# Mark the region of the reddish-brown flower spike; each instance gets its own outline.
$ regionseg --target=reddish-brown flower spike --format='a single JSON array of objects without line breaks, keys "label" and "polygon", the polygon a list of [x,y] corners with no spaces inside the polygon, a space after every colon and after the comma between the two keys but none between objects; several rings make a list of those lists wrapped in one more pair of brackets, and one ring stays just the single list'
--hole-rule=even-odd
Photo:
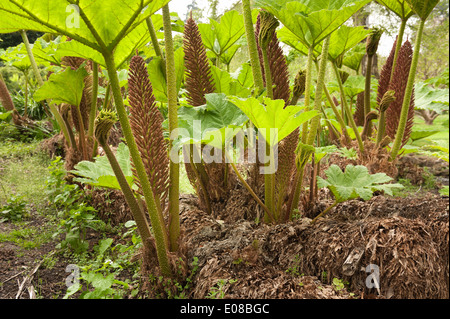
[{"label": "reddish-brown flower spike", "polygon": [[358,126],[364,126],[365,122],[364,109],[364,92],[362,92],[357,95],[356,104],[356,108],[355,112],[353,116],[355,123]]},{"label": "reddish-brown flower spike", "polygon": [[185,84],[187,92],[187,99],[190,105],[195,106],[203,105],[206,103],[205,94],[214,93],[215,88],[211,73],[210,65],[206,53],[206,49],[203,44],[201,36],[196,22],[190,17],[185,24],[184,37],[183,41],[185,56],[186,77]]},{"label": "reddish-brown flower spike", "polygon": [[391,75],[392,71],[395,52],[396,47],[397,43],[397,40],[396,40],[391,50],[390,54],[382,68],[380,74],[377,97],[377,104],[379,105],[384,95],[388,90],[391,79]]},{"label": "reddish-brown flower spike", "polygon": [[[165,207],[165,200],[168,196],[169,182],[169,170],[168,145],[164,138],[162,127],[163,118],[155,103],[152,86],[149,80],[147,68],[143,58],[139,56],[135,56],[131,59],[128,78],[130,111],[130,125],[138,147],[147,174],[155,197],[159,199],[163,212]],[[136,182],[140,189],[140,184],[134,167],[133,171]]]},{"label": "reddish-brown flower spike", "polygon": [[[406,41],[399,51],[397,62],[395,68],[388,90],[392,90],[395,91],[395,100],[386,111],[386,133],[393,141],[397,131],[401,113],[402,106],[405,94],[405,91],[412,61],[413,50],[410,42]],[[408,115],[407,123],[402,143],[402,147],[408,140],[411,133],[414,119],[414,88],[413,90]]]},{"label": "reddish-brown flower spike", "polygon": [[[276,32],[275,31],[269,44],[267,50],[270,66],[272,77],[272,81],[274,86],[273,93],[273,99],[281,99],[285,101],[286,105],[288,105],[290,101],[290,97],[289,74],[285,56],[277,38]],[[261,48],[259,44],[258,36],[260,31],[260,15],[258,17],[255,29],[255,34],[259,55],[261,67],[263,74],[264,85],[266,83],[265,79],[264,66],[263,58]]]}]

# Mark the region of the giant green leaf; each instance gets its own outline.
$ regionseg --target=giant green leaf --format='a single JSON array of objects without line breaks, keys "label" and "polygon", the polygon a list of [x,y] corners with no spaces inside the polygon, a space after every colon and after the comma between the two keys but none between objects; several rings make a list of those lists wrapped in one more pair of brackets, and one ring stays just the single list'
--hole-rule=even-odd
[{"label": "giant green leaf", "polygon": [[298,37],[300,41],[309,47],[317,45],[330,34],[337,29],[355,13],[365,5],[371,1],[369,0],[299,0],[295,1],[283,0],[256,0],[256,4],[275,15],[285,27]]},{"label": "giant green leaf", "polygon": [[[363,76],[349,76],[345,83],[343,84],[345,95],[351,99],[352,99],[357,95],[365,90],[365,77]],[[331,81],[333,82],[329,82],[327,87],[329,88],[330,93],[336,92],[340,91],[338,83],[335,81]]]},{"label": "giant green leaf", "polygon": [[414,13],[408,4],[406,0],[377,0],[375,1],[386,7],[399,17],[400,19],[405,20],[409,19]]},{"label": "giant green leaf", "polygon": [[423,127],[425,128],[415,127],[413,126],[412,132],[410,134],[410,138],[413,142],[418,140],[426,138],[438,133],[439,133],[439,131],[432,127]]},{"label": "giant green leaf", "polygon": [[[309,49],[308,48],[304,43],[300,41],[298,37],[287,28],[283,27],[277,31],[277,36],[280,41],[286,44],[303,55],[307,56],[308,54]],[[317,45],[314,49],[313,53],[315,58],[317,58],[320,54],[320,49],[316,48],[318,47]]]},{"label": "giant green leaf", "polygon": [[[119,42],[114,52],[115,60],[115,64],[117,68],[121,67],[132,55],[136,54],[136,50],[140,50],[144,45],[150,41],[150,36],[146,28],[145,24],[141,24],[123,38],[121,42]],[[107,67],[104,58],[100,52],[82,43],[75,41],[65,41],[60,44],[55,54],[56,57],[60,59],[64,56],[74,56],[92,60],[102,66]]]},{"label": "giant green leaf", "polygon": [[282,100],[272,100],[266,97],[263,104],[257,99],[253,98],[245,99],[241,99],[237,97],[229,97],[229,100],[242,110],[248,117],[259,131],[269,145],[274,146],[291,133],[302,124],[316,116],[318,116],[318,112],[314,111],[301,112],[304,107],[296,105],[285,106],[285,102]]},{"label": "giant green leaf", "polygon": [[[156,32],[156,35],[158,39],[164,39],[163,24],[163,18],[161,14],[153,14],[151,17],[152,23],[154,28]],[[183,33],[184,29],[184,21],[179,17],[177,12],[170,12],[172,30],[176,32],[178,32]]]},{"label": "giant green leaf", "polygon": [[[160,57],[153,57],[151,61],[147,65],[150,80],[152,84],[154,94],[157,101],[164,102],[168,102],[167,91],[167,84],[165,75],[164,71],[165,65]],[[183,48],[180,48],[175,51],[174,55],[175,59],[175,67],[177,78],[177,93],[180,89],[184,75],[184,53]]]},{"label": "giant green leaf", "polygon": [[178,111],[180,134],[176,143],[178,147],[182,144],[207,144],[216,148],[223,148],[224,144],[237,134],[240,130],[234,130],[243,126],[248,120],[247,116],[237,107],[227,99],[227,95],[223,94],[214,93],[205,95],[206,101],[206,105],[195,107],[181,107]]},{"label": "giant green leaf", "polygon": [[231,62],[237,51],[242,45],[238,43],[241,41],[237,41],[238,44],[235,44],[222,53],[220,57],[222,62],[227,65],[229,65]]},{"label": "giant green leaf", "polygon": [[232,10],[224,14],[221,18],[219,22],[211,19],[209,24],[198,24],[199,30],[205,46],[219,56],[233,46],[245,33],[243,16],[236,11]]},{"label": "giant green leaf", "polygon": [[[222,59],[222,55],[225,55],[224,62],[228,64],[231,59],[241,45],[237,42],[245,33],[244,20],[242,15],[238,11],[232,10],[225,13],[220,19],[220,21],[210,19],[210,24],[200,23],[199,22],[198,27],[205,47],[212,51],[218,57]],[[252,19],[255,21],[259,10],[252,10]]]},{"label": "giant green leaf", "polygon": [[332,33],[330,39],[330,45],[328,54],[330,59],[334,61],[340,57],[348,51],[359,43],[364,40],[371,31],[366,29],[362,26],[358,27],[350,27],[343,24],[337,31]]},{"label": "giant green leaf", "polygon": [[254,83],[252,70],[250,64],[248,63],[244,63],[237,69],[235,73],[231,74],[231,77],[236,80],[237,80],[240,85],[245,88],[249,88],[253,87]]},{"label": "giant green leaf", "polygon": [[[93,0],[85,0],[73,1],[65,0],[39,1],[17,0],[0,0],[0,9],[2,17],[0,21],[0,33],[8,33],[24,29],[65,35],[76,41],[81,43],[90,48],[100,52],[113,51],[118,55],[120,51],[128,51],[127,56],[137,43],[141,43],[145,34],[145,26],[142,22],[151,15],[169,2],[171,0],[111,0],[107,1]],[[80,53],[81,49],[77,47],[74,51]]]},{"label": "giant green leaf", "polygon": [[[364,40],[370,32],[369,30],[365,30],[364,27],[350,27],[343,24],[338,30],[332,33],[330,38],[329,57],[332,61],[336,60]],[[279,40],[288,45],[299,52],[304,55],[308,55],[308,47],[300,41],[298,37],[287,28],[285,26],[276,32]],[[320,44],[319,44],[314,47],[313,53],[316,58],[320,55],[322,48]]]},{"label": "giant green leaf", "polygon": [[[54,41],[47,42],[41,37],[37,39],[32,45],[31,43],[33,55],[38,65],[42,65],[47,66],[51,63],[56,65],[60,65],[60,58],[56,56],[56,52],[61,41],[61,37],[59,35]],[[13,66],[22,71],[29,69],[31,65],[26,49],[23,43],[22,43],[15,47],[11,47],[5,50],[0,54],[0,58],[8,62],[9,65]]]},{"label": "giant green leaf", "polygon": [[22,43],[15,47],[10,47],[5,50],[0,50],[0,59],[6,62],[5,64],[14,67],[23,72],[27,70],[32,66],[28,58],[26,50]]},{"label": "giant green leaf", "polygon": [[33,55],[35,59],[38,64],[48,65],[49,63],[57,65],[60,65],[60,57],[56,54],[60,44],[63,40],[60,35],[53,40],[49,42],[45,41],[42,37],[37,39],[34,43],[32,49]]},{"label": "giant green leaf", "polygon": [[5,112],[0,112],[0,121],[3,121],[8,122],[12,119],[12,115],[13,111],[9,111]]},{"label": "giant green leaf", "polygon": [[75,106],[79,106],[82,97],[84,86],[84,79],[87,75],[86,69],[82,67],[77,70],[73,70],[69,68],[62,72],[58,73],[54,73],[50,76],[49,80],[42,85],[34,94],[34,98],[36,101],[40,101],[48,99],[52,99],[54,103],[67,103]]},{"label": "giant green leaf", "polygon": [[421,20],[426,20],[434,8],[439,2],[441,0],[406,0],[413,11],[419,16]]},{"label": "giant green leaf", "polygon": [[223,93],[227,95],[233,95],[241,97],[247,97],[251,94],[250,90],[246,87],[240,84],[237,80],[233,79],[231,75],[227,72],[215,66],[211,66],[211,72],[212,78],[215,84],[215,88],[217,93]]},{"label": "giant green leaf", "polygon": [[[91,0],[70,1],[66,0],[38,1],[17,0],[13,1],[1,0],[0,5],[2,16],[0,23],[0,32],[11,32],[24,29],[46,32],[57,32],[67,35],[76,40],[96,47],[99,39],[108,47],[114,48],[124,35],[134,29],[148,17],[170,1],[168,0],[111,0],[107,1]],[[83,16],[87,18],[95,31],[95,35],[85,22]],[[80,13],[78,17],[76,10]]]},{"label": "giant green leaf", "polygon": [[344,55],[343,64],[344,65],[355,71],[359,73],[360,68],[362,61],[362,60],[366,53],[365,44],[361,43],[359,43],[351,49]]},{"label": "giant green leaf", "polygon": [[[120,189],[120,186],[116,178],[113,170],[106,156],[98,156],[94,162],[88,161],[83,161],[77,164],[71,172],[75,175],[74,181],[75,181],[94,186],[99,187],[115,189]],[[133,184],[133,176],[129,150],[127,146],[122,142],[117,148],[116,157],[119,164],[129,184],[134,188],[136,188],[135,184]]]},{"label": "giant green leaf", "polygon": [[420,82],[415,85],[415,95],[414,100],[416,109],[421,109],[434,111],[437,113],[442,113],[449,110],[449,93],[448,89],[444,89],[434,88],[422,82]]},{"label": "giant green leaf", "polygon": [[317,187],[322,188],[327,187],[333,194],[337,203],[353,199],[360,198],[367,200],[371,199],[375,191],[384,191],[387,195],[392,195],[392,190],[396,188],[403,188],[403,185],[399,184],[385,184],[393,180],[384,173],[369,174],[367,167],[360,165],[356,166],[350,165],[347,166],[344,173],[337,165],[331,165],[329,169],[324,172],[328,179],[326,180],[320,177],[317,177]]}]

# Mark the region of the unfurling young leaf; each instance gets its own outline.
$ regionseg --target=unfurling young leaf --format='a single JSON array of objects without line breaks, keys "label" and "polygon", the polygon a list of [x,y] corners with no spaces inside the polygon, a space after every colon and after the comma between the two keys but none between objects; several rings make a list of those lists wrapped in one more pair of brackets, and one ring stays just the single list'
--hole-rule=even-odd
[{"label": "unfurling young leaf", "polygon": [[[265,40],[268,41],[265,49],[267,52],[269,62],[273,88],[273,99],[283,99],[287,105],[290,100],[289,73],[286,59],[275,32],[272,32],[270,38]],[[263,73],[263,81],[266,86],[266,73],[264,67],[264,63],[262,47],[260,41],[264,36],[261,29],[261,14],[265,11],[261,11],[260,15],[258,16],[255,28],[255,37],[258,49],[261,69]],[[266,20],[276,26],[278,21],[272,17]]]}]

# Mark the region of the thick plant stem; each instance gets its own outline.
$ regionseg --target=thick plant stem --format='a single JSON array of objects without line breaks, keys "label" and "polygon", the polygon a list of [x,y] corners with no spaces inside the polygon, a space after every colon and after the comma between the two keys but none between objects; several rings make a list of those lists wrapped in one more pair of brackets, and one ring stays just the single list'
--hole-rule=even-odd
[{"label": "thick plant stem", "polygon": [[381,111],[379,115],[378,124],[378,128],[376,142],[376,146],[378,147],[383,139],[385,135],[386,122],[385,111]]},{"label": "thick plant stem", "polygon": [[257,96],[262,91],[264,87],[264,83],[258,52],[253,24],[250,4],[250,0],[242,0],[243,11],[246,36],[247,40],[250,59],[254,81],[256,94]]},{"label": "thick plant stem", "polygon": [[290,221],[292,218],[292,216],[295,209],[298,209],[299,201],[301,190],[303,183],[304,171],[304,167],[300,169],[302,170],[296,172],[293,183],[295,186],[294,192],[292,196],[292,200],[290,204],[290,207],[288,207],[288,213],[287,215]]},{"label": "thick plant stem", "polygon": [[391,73],[390,80],[391,78],[392,80],[395,69],[395,66],[397,61],[399,52],[402,45],[404,33],[406,27],[407,19],[402,19],[399,32],[397,39],[395,51],[394,56]]},{"label": "thick plant stem", "polygon": [[360,152],[363,153],[364,151],[364,145],[361,137],[358,130],[355,122],[353,118],[351,110],[349,108],[345,94],[344,88],[341,80],[340,73],[336,64],[337,63],[332,63],[333,67],[340,91],[341,95],[342,104],[346,113],[348,114],[348,118],[357,140]]},{"label": "thick plant stem", "polygon": [[[337,108],[325,84],[323,88],[326,97],[334,113],[337,120],[341,127],[345,140],[346,143],[349,144],[351,143],[351,139],[348,132],[347,127],[343,118],[341,114]],[[318,69],[318,65],[316,64],[317,65],[317,69]]]},{"label": "thick plant stem", "polygon": [[94,124],[97,111],[97,106],[98,84],[99,77],[98,68],[98,64],[95,62],[93,62],[93,74],[92,72],[93,80],[92,91],[91,102],[91,106],[89,118],[88,137],[93,137],[94,131]]},{"label": "thick plant stem", "polygon": [[[43,86],[44,82],[41,76],[36,62],[27,36],[25,31],[21,29],[20,33],[24,44],[34,73],[39,86]],[[48,100],[48,106],[49,104],[50,111],[59,125],[67,142],[70,147],[76,147],[71,141],[69,133],[69,129],[63,119],[56,106]]]},{"label": "thick plant stem", "polygon": [[[324,41],[322,47],[322,51],[321,55],[322,57],[320,61],[319,68],[317,83],[315,95],[315,99],[314,110],[319,111],[321,110],[323,89],[325,85],[325,78],[327,63],[328,50],[330,41],[329,35]],[[309,145],[313,145],[320,125],[320,118],[321,117],[317,116],[310,120],[311,122],[308,135],[306,142]]]},{"label": "thick plant stem", "polygon": [[[275,186],[275,172],[270,174],[265,174],[264,178],[265,180],[265,203],[269,210],[274,214],[274,198],[275,194],[274,190]],[[267,52],[267,48],[262,48],[263,61],[264,65],[266,84],[266,90],[268,98],[273,99],[273,90],[272,77],[270,69],[270,64]],[[272,154],[272,152],[270,144],[266,142],[266,150],[269,150],[269,153]],[[273,163],[271,155],[268,165],[269,167]],[[269,218],[266,214],[265,221],[267,222]],[[277,218],[277,216],[274,217]]]},{"label": "thick plant stem", "polygon": [[130,151],[131,156],[137,172],[138,177],[140,181],[150,218],[151,223],[153,230],[155,241],[158,261],[163,275],[170,277],[172,274],[167,253],[167,235],[163,220],[160,220],[153,192],[141,157],[131,130],[130,124],[126,110],[124,106],[115,64],[114,58],[111,52],[105,50],[103,54],[110,79],[111,90],[113,94],[117,112],[124,136]]},{"label": "thick plant stem", "polygon": [[[247,41],[251,67],[254,81],[254,96],[259,96],[264,89],[264,81],[259,57],[259,53],[255,35],[255,31],[253,25],[252,15],[251,11],[250,0],[242,0],[243,15],[244,21],[245,32]],[[259,166],[257,160],[252,169],[252,173],[251,173],[254,186],[258,185],[257,184],[257,178]],[[254,125],[249,121],[250,130],[254,130]]]},{"label": "thick plant stem", "polygon": [[166,62],[161,50],[159,43],[153,23],[150,16],[146,20],[146,22],[150,35],[153,47],[155,51],[156,55],[160,57],[162,62],[162,70],[164,75],[166,76]]},{"label": "thick plant stem", "polygon": [[110,110],[111,109],[110,104],[111,86],[109,83],[106,88],[105,97],[103,102],[102,109],[106,110]]},{"label": "thick plant stem", "polygon": [[391,161],[395,160],[400,150],[406,126],[408,117],[409,108],[413,90],[418,61],[420,53],[420,47],[423,34],[424,24],[425,26],[425,20],[421,20],[418,30],[416,34],[416,39],[414,49],[407,85],[405,91],[399,123],[397,131],[393,145],[391,150],[390,159]]},{"label": "thick plant stem", "polygon": [[[323,57],[320,61],[315,97],[315,101],[314,110],[321,111],[322,95],[326,71],[328,51],[330,40],[330,35],[323,41],[321,57]],[[295,176],[294,193],[291,206],[289,209],[289,216],[291,217],[294,209],[298,208],[300,198],[300,194],[303,181],[304,169],[306,165],[310,152],[304,149],[301,149],[299,158],[300,163]],[[303,129],[302,141],[304,144],[313,145],[320,125],[320,116],[315,116],[311,121],[309,128],[309,134],[307,129]],[[306,77],[305,106],[309,109],[309,97],[308,100],[308,104],[306,104],[306,99],[310,94],[311,73],[313,58],[313,48],[310,47],[308,57],[308,65]],[[304,128],[306,124],[304,124]]]},{"label": "thick plant stem", "polygon": [[28,87],[29,79],[28,81],[27,71],[24,71],[23,73],[25,80],[25,89],[24,96],[25,94],[24,109],[24,116],[27,117],[28,117]]},{"label": "thick plant stem", "polygon": [[[370,114],[371,108],[370,102],[371,88],[372,66],[373,62],[373,55],[368,55],[367,61],[366,76],[365,81],[364,102],[364,116],[365,118],[369,112]],[[369,123],[369,125],[367,129],[368,131],[368,136],[370,136],[372,131],[371,127],[371,123]],[[352,117],[352,113],[350,111],[348,114],[348,118]]]},{"label": "thick plant stem", "polygon": [[83,157],[84,160],[88,160],[87,146],[86,143],[85,130],[79,105],[75,106],[76,107],[76,111],[79,119],[81,119],[79,122],[79,142]]},{"label": "thick plant stem", "polygon": [[[275,197],[275,173],[266,173],[264,176],[265,183],[264,188],[265,186],[265,204],[270,211],[273,217],[274,215],[276,221],[277,219],[278,221],[278,216],[274,214],[276,214],[275,209],[275,205],[274,201]],[[270,156],[269,162],[268,162],[267,167],[270,171],[270,166],[273,165],[274,161],[273,151],[272,148],[269,143],[266,142],[266,150],[269,150]],[[269,222],[269,217],[271,217],[266,214],[265,219],[266,222]]]},{"label": "thick plant stem", "polygon": [[264,66],[266,83],[266,87],[267,97],[271,99],[273,99],[273,87],[272,76],[270,68],[270,62],[268,56],[267,49],[262,49],[263,60]]},{"label": "thick plant stem", "polygon": [[93,77],[92,96],[90,113],[89,117],[88,138],[93,140],[93,147],[92,151],[91,158],[94,158],[97,154],[98,143],[96,139],[94,137],[93,139],[94,132],[94,127],[95,119],[97,112],[97,103],[99,80],[98,64],[95,62],[93,62]]},{"label": "thick plant stem", "polygon": [[162,52],[160,47],[155,28],[154,27],[154,26],[150,16],[146,20],[146,22],[150,35],[152,42],[153,47],[157,56],[163,58]]},{"label": "thick plant stem", "polygon": [[305,85],[305,101],[304,101],[306,109],[309,110],[310,103],[311,97],[311,93],[312,73],[312,68],[314,60],[314,48],[311,46],[308,51],[307,62],[306,74]]},{"label": "thick plant stem", "polygon": [[211,206],[208,193],[207,192],[206,186],[205,186],[203,181],[198,171],[193,162],[193,159],[191,155],[191,160],[190,165],[197,179],[200,186],[200,190],[201,190],[203,195],[205,199],[206,209],[208,214],[211,215],[212,213]]},{"label": "thick plant stem", "polygon": [[152,237],[148,223],[145,215],[142,209],[133,193],[115,156],[107,143],[102,143],[101,145],[104,150],[107,157],[109,161],[123,193],[127,203],[133,215],[135,221],[144,246],[146,246],[150,243],[149,239]]},{"label": "thick plant stem", "polygon": [[[177,111],[178,107],[177,97],[176,76],[174,50],[169,5],[167,5],[162,8],[163,14],[163,19],[165,43],[166,61],[166,74],[168,98],[168,110],[169,132],[174,132],[178,127],[178,115]],[[169,231],[170,251],[178,251],[178,240],[180,232],[179,207],[179,183],[180,167],[178,162],[176,163],[170,160],[169,173],[170,178],[169,195]],[[171,149],[173,145],[172,140],[170,140],[169,149]]]},{"label": "thick plant stem", "polygon": [[[76,142],[75,137],[72,130],[70,130],[68,131],[69,137],[68,145],[73,145],[73,148],[76,152],[78,149]],[[66,116],[63,120],[66,126],[69,127],[70,127],[69,119]]]},{"label": "thick plant stem", "polygon": [[[312,68],[314,57],[314,48],[311,46],[308,51],[307,64],[306,72],[305,87],[305,98],[304,102],[306,110],[307,111],[311,110],[310,109],[310,98],[311,94],[312,72]],[[301,139],[302,143],[306,143],[306,140],[308,132],[308,124],[307,122],[303,124],[302,131],[302,135]]]}]

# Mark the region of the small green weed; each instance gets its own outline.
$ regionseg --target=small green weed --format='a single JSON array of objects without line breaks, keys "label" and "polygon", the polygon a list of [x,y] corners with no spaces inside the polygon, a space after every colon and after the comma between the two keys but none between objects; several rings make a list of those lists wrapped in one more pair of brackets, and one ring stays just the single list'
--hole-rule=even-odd
[{"label": "small green weed", "polygon": [[26,203],[23,199],[23,196],[16,196],[12,195],[7,201],[6,205],[0,208],[0,223],[8,221],[14,222],[21,221],[29,216]]},{"label": "small green weed", "polygon": [[290,274],[295,277],[301,277],[305,274],[301,273],[300,272],[300,257],[299,255],[295,255],[292,264],[286,271],[286,273]]},{"label": "small green weed", "polygon": [[205,297],[208,299],[223,299],[225,296],[225,290],[224,290],[227,285],[231,285],[238,281],[234,279],[219,279],[216,285],[210,288],[210,290],[207,296]]},{"label": "small green weed", "polygon": [[439,191],[440,195],[445,196],[449,196],[449,186],[443,186]]},{"label": "small green weed", "polygon": [[348,282],[343,280],[344,279],[333,278],[333,282],[332,282],[334,289],[338,292],[346,288],[349,284]]}]

